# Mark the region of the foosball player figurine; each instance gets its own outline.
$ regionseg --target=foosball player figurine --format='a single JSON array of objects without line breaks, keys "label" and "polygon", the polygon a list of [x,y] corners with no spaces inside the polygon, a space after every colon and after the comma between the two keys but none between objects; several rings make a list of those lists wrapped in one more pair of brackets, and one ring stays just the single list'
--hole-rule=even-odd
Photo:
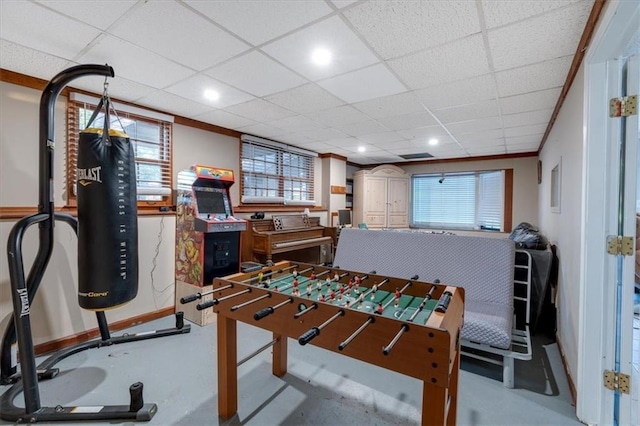
[{"label": "foosball player figurine", "polygon": [[311,280],[310,282],[308,282],[307,287],[307,291],[308,295],[310,293],[312,289],[312,285]]},{"label": "foosball player figurine", "polygon": [[294,270],[292,272],[293,277],[296,278],[298,276],[298,272],[297,269],[294,268]]},{"label": "foosball player figurine", "polygon": [[358,297],[358,304],[357,308],[360,309],[362,308],[364,301],[364,293],[360,293],[360,295]]},{"label": "foosball player figurine", "polygon": [[378,302],[376,310],[376,313],[381,314],[382,314],[384,310],[383,306],[381,302]]},{"label": "foosball player figurine", "polygon": [[318,280],[316,284],[316,288],[318,291],[318,292],[322,291],[322,284],[320,280]]},{"label": "foosball player figurine", "polygon": [[312,284],[313,284],[316,279],[316,276],[314,272],[313,271],[310,275],[309,279]]},{"label": "foosball player figurine", "polygon": [[345,305],[346,308],[350,308],[350,302],[347,298]]},{"label": "foosball player figurine", "polygon": [[268,277],[263,285],[264,288],[269,288],[271,284],[271,279],[269,278]]},{"label": "foosball player figurine", "polygon": [[334,281],[338,282],[340,278],[339,274],[336,272],[333,279]]},{"label": "foosball player figurine", "polygon": [[306,294],[307,298],[311,298],[311,295],[312,291],[310,286],[308,286]]},{"label": "foosball player figurine", "polygon": [[377,284],[374,284],[371,289],[371,300],[374,300],[377,290],[378,287]]},{"label": "foosball player figurine", "polygon": [[258,286],[262,283],[263,279],[264,276],[262,271],[258,273],[257,280],[257,284]]},{"label": "foosball player figurine", "polygon": [[330,300],[332,304],[335,299],[336,295],[335,290],[332,289],[330,293]]},{"label": "foosball player figurine", "polygon": [[325,295],[322,292],[319,299],[319,301],[324,302],[326,301]]},{"label": "foosball player figurine", "polygon": [[330,278],[328,276],[325,281],[327,287],[330,288],[331,286],[331,282],[332,282]]},{"label": "foosball player figurine", "polygon": [[273,291],[277,293],[279,292],[278,286],[275,286],[274,290]]}]

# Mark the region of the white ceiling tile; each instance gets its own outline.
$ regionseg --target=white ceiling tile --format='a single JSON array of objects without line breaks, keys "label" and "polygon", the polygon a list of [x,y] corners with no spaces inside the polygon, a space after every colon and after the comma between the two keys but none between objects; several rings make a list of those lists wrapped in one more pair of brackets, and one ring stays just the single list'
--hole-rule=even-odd
[{"label": "white ceiling tile", "polygon": [[390,145],[394,145],[400,141],[404,141],[406,138],[398,133],[394,132],[385,132],[381,133],[377,133],[365,135],[358,136],[358,139],[364,142],[372,144],[380,144],[382,143]]},{"label": "white ceiling tile", "polygon": [[356,137],[376,133],[388,132],[390,130],[376,121],[372,120],[367,121],[355,123],[341,126],[337,126],[337,129],[347,134],[348,135]]},{"label": "white ceiling tile", "polygon": [[496,155],[506,154],[506,149],[504,145],[498,145],[500,146],[477,147],[471,148],[467,148],[466,151],[469,155],[475,156]]},{"label": "white ceiling tile", "polygon": [[[16,44],[12,42],[0,39],[0,67],[12,71],[44,79],[49,80],[59,72],[72,65],[68,60],[60,58],[26,47]],[[96,89],[100,92],[100,86]]]},{"label": "white ceiling tile", "polygon": [[259,97],[283,91],[307,83],[308,80],[292,72],[278,63],[272,60],[257,50],[248,53],[205,72],[212,77]]},{"label": "white ceiling tile", "polygon": [[492,117],[484,118],[476,120],[471,120],[458,122],[447,124],[446,128],[456,136],[469,133],[474,133],[480,131],[498,129],[502,127],[500,117]]},{"label": "white ceiling tile", "polygon": [[573,58],[571,55],[518,68],[497,72],[496,77],[498,92],[501,97],[533,92],[563,86]]},{"label": "white ceiling tile", "polygon": [[496,100],[490,100],[479,103],[452,107],[434,111],[433,112],[442,123],[448,123],[464,121],[484,118],[498,116],[499,114],[498,104]]},{"label": "white ceiling tile", "polygon": [[267,138],[272,138],[289,133],[287,130],[282,129],[263,123],[258,123],[240,127],[236,130],[246,133]]},{"label": "white ceiling tile", "polygon": [[192,118],[211,110],[212,108],[202,104],[181,97],[176,95],[158,90],[142,98],[137,101],[141,106],[145,106],[167,112]]},{"label": "white ceiling tile", "polygon": [[275,126],[273,127],[284,129],[291,133],[298,132],[313,130],[318,130],[325,127],[323,125],[304,116],[300,115],[295,115],[297,116],[293,116],[271,121],[270,125]]},{"label": "white ceiling tile", "polygon": [[312,129],[300,131],[297,133],[312,140],[319,141],[325,141],[347,136],[345,134],[334,129],[322,128],[324,129]]},{"label": "white ceiling tile", "polygon": [[512,153],[516,153],[535,152],[538,150],[538,146],[534,144],[521,144],[523,145],[517,144],[519,145],[507,145],[506,148],[507,153],[511,154]]},{"label": "white ceiling tile", "polygon": [[82,22],[67,17],[34,3],[23,1],[0,1],[0,26],[2,39],[61,58],[72,60],[91,42],[100,34],[100,30]]},{"label": "white ceiling tile", "polygon": [[403,161],[405,160],[397,155],[396,155],[389,153],[384,154],[386,155],[375,155],[369,156],[370,159],[378,163],[394,163]]},{"label": "white ceiling tile", "polygon": [[248,49],[249,45],[230,35],[180,3],[167,1],[144,2],[121,19],[110,32],[115,35],[132,43],[150,50],[162,56],[169,57],[176,62],[199,71],[221,62]]},{"label": "white ceiling tile", "polygon": [[[134,102],[141,98],[150,94],[157,89],[132,81],[116,76],[117,77],[108,79],[108,93],[112,98],[129,102]],[[84,90],[98,94],[102,94],[104,87],[104,77],[96,76],[89,76],[77,79],[70,83],[71,87]]]},{"label": "white ceiling tile", "polygon": [[377,98],[357,103],[353,105],[356,108],[371,117],[375,119],[392,116],[425,111],[424,107],[414,92],[405,92],[399,94]]},{"label": "white ceiling tile", "polygon": [[526,125],[541,124],[542,123],[546,124],[549,122],[553,109],[546,109],[542,110],[532,111],[522,113],[514,114],[503,115],[503,122],[505,128],[521,126]]},{"label": "white ceiling tile", "polygon": [[294,30],[331,13],[332,9],[324,2],[316,1],[286,1],[281,0],[259,1],[216,1],[186,0],[187,4],[202,13],[210,19],[218,23],[237,35],[255,45],[261,44]]},{"label": "white ceiling tile", "polygon": [[[264,46],[262,50],[286,66],[298,72],[313,81],[330,77],[364,67],[379,62],[377,58],[353,32],[347,26],[339,17],[334,16]],[[312,62],[311,57],[313,50],[323,48],[329,50],[332,54],[332,59],[330,63],[324,66],[319,66]]]},{"label": "white ceiling tile", "polygon": [[157,88],[162,88],[188,77],[193,71],[166,59],[154,53],[111,36],[104,36],[96,44],[77,60],[81,63],[107,63],[113,67],[116,75]]},{"label": "white ceiling tile", "polygon": [[[254,98],[253,96],[213,79],[205,75],[197,74],[165,89],[169,92],[215,108],[222,108],[248,101]],[[205,97],[205,91],[214,89],[219,95],[219,99],[215,100],[210,100]]]},{"label": "white ceiling tile", "polygon": [[357,146],[363,143],[355,137],[341,137],[343,138],[332,139],[326,140],[325,143],[335,147],[339,147],[343,148],[353,146]]},{"label": "white ceiling tile", "polygon": [[430,109],[437,109],[479,102],[496,98],[496,86],[494,77],[490,74],[474,77],[450,83],[438,85],[421,89],[415,92],[419,99]]},{"label": "white ceiling tile", "polygon": [[381,64],[377,64],[372,66],[318,82],[316,83],[337,97],[349,103],[357,102],[399,93],[404,92],[406,89],[385,66]]},{"label": "white ceiling tile", "polygon": [[304,149],[308,149],[321,154],[324,153],[328,153],[332,152],[335,148],[323,142],[311,142],[304,145]]},{"label": "white ceiling tile", "polygon": [[461,140],[461,145],[466,149],[474,148],[475,149],[484,147],[505,146],[505,138],[499,137],[501,138],[482,138],[474,139],[472,135],[468,135],[468,139],[466,136],[462,142]]},{"label": "white ceiling tile", "polygon": [[297,133],[287,133],[289,134],[282,135],[277,137],[277,141],[278,141],[294,145],[303,145],[316,142],[315,140],[307,138],[307,137]]},{"label": "white ceiling tile", "polygon": [[549,108],[554,108],[561,92],[561,87],[527,93],[520,95],[505,97],[499,99],[501,110],[503,114],[511,114]]},{"label": "white ceiling tile", "polygon": [[507,138],[519,136],[524,136],[541,134],[545,132],[547,125],[545,122],[545,124],[541,124],[522,126],[508,128],[504,129],[504,136]]},{"label": "white ceiling tile", "polygon": [[521,145],[526,144],[529,146],[534,146],[538,147],[542,140],[544,133],[540,133],[531,135],[514,137],[507,137],[505,140],[508,145]]},{"label": "white ceiling tile", "polygon": [[[585,1],[583,0],[549,0],[541,1],[519,0],[482,0],[482,7],[487,28],[491,28],[504,25],[531,17],[562,7],[566,6],[577,1]],[[588,0],[587,3],[593,4],[593,0]]]},{"label": "white ceiling tile", "polygon": [[267,122],[295,115],[295,113],[279,106],[261,99],[254,99],[254,100],[226,108],[226,111],[241,116],[246,117],[258,122]]},{"label": "white ceiling tile", "polygon": [[194,119],[230,129],[248,128],[256,122],[247,118],[238,116],[227,112],[223,110],[214,110],[195,116]]},{"label": "white ceiling tile", "polygon": [[560,57],[574,54],[590,12],[590,5],[585,2],[581,2],[559,10],[553,13],[549,13],[504,27],[489,31],[488,38],[493,60],[494,68],[497,71],[514,68]]},{"label": "white ceiling tile", "polygon": [[478,76],[490,73],[482,36],[478,34],[418,53],[389,61],[390,66],[411,89],[418,89]]},{"label": "white ceiling tile", "polygon": [[86,0],[83,2],[90,7],[79,7],[77,0],[37,0],[37,2],[48,8],[50,8],[86,24],[105,30],[112,25],[138,2],[137,0],[120,0],[116,1]]},{"label": "white ceiling tile", "polygon": [[407,153],[402,151],[412,150],[415,151],[416,143],[408,140],[401,140],[399,141],[395,141],[392,143],[386,143],[386,149],[390,152],[392,152],[396,154],[401,153]]},{"label": "white ceiling tile", "polygon": [[445,129],[439,125],[433,126],[417,127],[401,130],[396,131],[406,138],[411,139],[424,139],[437,138],[449,135]]},{"label": "white ceiling tile", "polygon": [[286,108],[299,114],[304,114],[339,106],[345,103],[314,83],[310,83],[264,98],[268,101]]},{"label": "white ceiling tile", "polygon": [[493,130],[479,131],[477,132],[455,136],[457,140],[464,145],[474,143],[481,143],[485,141],[493,141],[499,139],[504,138],[503,129],[495,129]]},{"label": "white ceiling tile", "polygon": [[320,111],[308,113],[307,116],[313,120],[328,126],[339,126],[359,122],[368,121],[369,117],[351,106],[345,105],[331,108]]},{"label": "white ceiling tile", "polygon": [[427,2],[405,1],[373,1],[363,3],[344,12],[344,14],[354,27],[383,58],[387,59],[404,55],[438,45],[480,32],[479,19],[476,4],[470,1],[433,1]]},{"label": "white ceiling tile", "polygon": [[390,129],[398,131],[403,130],[424,127],[438,124],[431,114],[427,112],[418,112],[420,113],[415,113],[379,119],[379,122]]}]

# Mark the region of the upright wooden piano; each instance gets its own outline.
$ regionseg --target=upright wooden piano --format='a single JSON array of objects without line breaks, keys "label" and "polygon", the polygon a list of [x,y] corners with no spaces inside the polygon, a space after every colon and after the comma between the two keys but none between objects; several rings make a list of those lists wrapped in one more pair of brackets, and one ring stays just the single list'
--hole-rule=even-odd
[{"label": "upright wooden piano", "polygon": [[282,260],[280,254],[286,253],[286,258],[291,260],[304,261],[311,263],[321,263],[325,261],[322,257],[321,246],[329,246],[328,253],[332,258],[333,248],[336,243],[336,233],[334,228],[321,226],[319,217],[310,217],[304,213],[294,215],[282,215],[274,216],[270,219],[250,219],[247,229],[243,234],[242,245],[242,261],[252,261],[268,265],[272,265],[274,261]]}]

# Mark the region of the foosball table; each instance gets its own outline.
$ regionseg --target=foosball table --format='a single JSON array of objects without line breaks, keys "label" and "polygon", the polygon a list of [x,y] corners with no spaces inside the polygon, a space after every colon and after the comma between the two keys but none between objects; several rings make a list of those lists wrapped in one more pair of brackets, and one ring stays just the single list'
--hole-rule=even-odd
[{"label": "foosball table", "polygon": [[[273,374],[280,377],[287,373],[287,338],[294,338],[302,345],[310,344],[388,369],[423,381],[422,424],[456,424],[457,389],[460,353],[460,333],[463,322],[464,292],[462,288],[442,284],[421,282],[417,276],[402,278],[355,272],[331,267],[285,261],[255,272],[235,274],[214,280],[212,290],[181,298],[182,303],[198,301],[197,310],[212,309],[217,313],[218,408],[220,417],[227,419],[236,414],[238,392],[237,367],[248,359],[273,346]],[[241,361],[237,359],[237,320],[274,332],[273,340]]]}]

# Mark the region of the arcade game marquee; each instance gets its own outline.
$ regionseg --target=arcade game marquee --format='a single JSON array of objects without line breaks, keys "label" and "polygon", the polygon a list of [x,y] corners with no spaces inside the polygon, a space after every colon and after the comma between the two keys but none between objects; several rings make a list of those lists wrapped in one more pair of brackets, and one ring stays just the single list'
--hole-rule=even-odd
[{"label": "arcade game marquee", "polygon": [[[241,232],[246,230],[247,222],[234,217],[229,189],[234,183],[234,174],[232,170],[199,165],[195,165],[178,173],[176,208],[176,262],[175,275],[176,285],[176,307],[186,295],[206,300],[207,296],[200,296],[211,288],[214,278],[240,272]],[[184,317],[200,326],[213,322],[213,314],[210,310],[204,311],[196,310],[193,304],[184,306]]]}]

